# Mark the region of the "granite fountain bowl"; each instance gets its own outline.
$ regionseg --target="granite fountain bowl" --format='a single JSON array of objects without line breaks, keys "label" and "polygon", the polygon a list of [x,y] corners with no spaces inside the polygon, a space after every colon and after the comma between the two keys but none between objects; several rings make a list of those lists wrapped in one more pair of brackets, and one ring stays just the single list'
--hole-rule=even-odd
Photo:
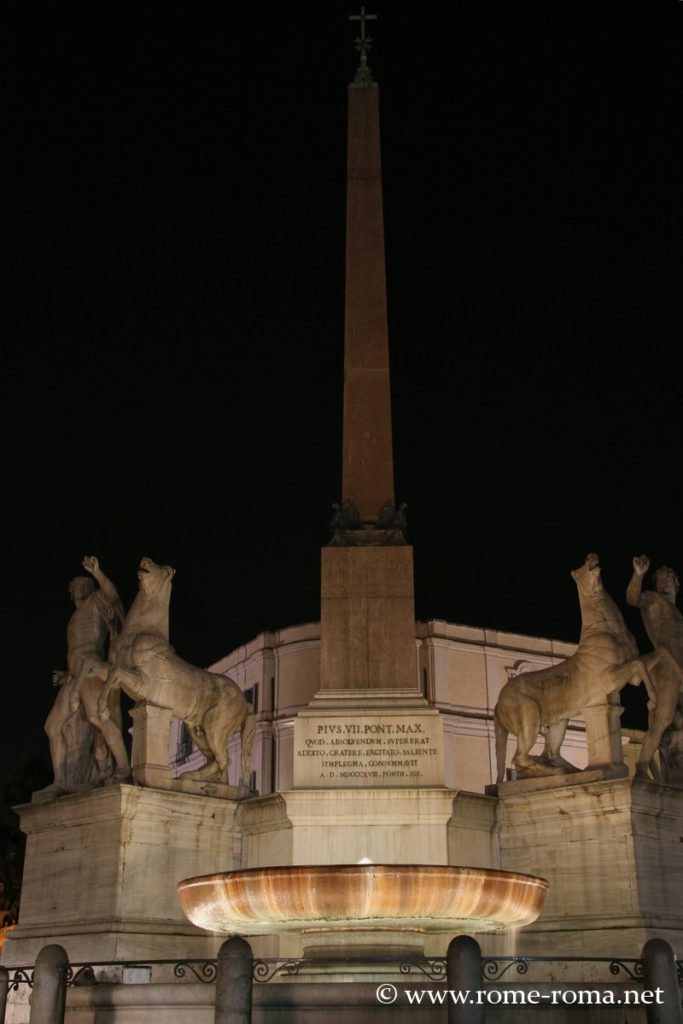
[{"label": "granite fountain bowl", "polygon": [[420,931],[497,930],[527,925],[535,921],[542,912],[548,888],[546,880],[525,874],[481,868],[414,865],[361,864],[353,865],[285,866],[234,871],[195,877],[179,882],[178,889],[183,911],[192,923],[202,928],[223,934],[271,934],[294,931],[305,932],[331,929],[342,931],[408,928]]}]

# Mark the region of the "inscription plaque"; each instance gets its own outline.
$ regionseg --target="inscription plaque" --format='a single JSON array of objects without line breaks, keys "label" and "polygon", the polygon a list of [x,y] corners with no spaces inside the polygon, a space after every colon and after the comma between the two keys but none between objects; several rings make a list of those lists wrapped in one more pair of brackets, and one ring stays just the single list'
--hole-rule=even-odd
[{"label": "inscription plaque", "polygon": [[438,713],[416,712],[405,714],[391,714],[375,711],[369,713],[354,712],[325,715],[304,712],[295,720],[294,737],[294,788],[401,787],[443,785],[443,727]]}]

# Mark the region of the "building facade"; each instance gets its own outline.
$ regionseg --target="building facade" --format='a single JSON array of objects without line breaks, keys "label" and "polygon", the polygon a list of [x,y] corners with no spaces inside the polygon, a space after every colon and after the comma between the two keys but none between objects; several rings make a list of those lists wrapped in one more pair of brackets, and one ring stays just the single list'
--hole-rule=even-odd
[{"label": "building facade", "polygon": [[[481,793],[496,780],[496,767],[493,712],[501,689],[511,677],[561,662],[575,652],[575,644],[434,620],[416,623],[417,686],[430,705],[438,710],[443,719],[445,784],[449,788]],[[294,747],[294,720],[320,689],[320,622],[314,622],[262,633],[210,666],[211,671],[224,674],[236,682],[257,713],[251,779],[242,781],[263,796],[292,788]],[[198,767],[204,761],[177,720],[171,731],[171,762],[176,776]],[[578,718],[570,723],[562,754],[579,769],[587,766],[585,725]],[[231,737],[231,784],[239,784],[239,735]],[[540,740],[533,752],[542,750]]]}]

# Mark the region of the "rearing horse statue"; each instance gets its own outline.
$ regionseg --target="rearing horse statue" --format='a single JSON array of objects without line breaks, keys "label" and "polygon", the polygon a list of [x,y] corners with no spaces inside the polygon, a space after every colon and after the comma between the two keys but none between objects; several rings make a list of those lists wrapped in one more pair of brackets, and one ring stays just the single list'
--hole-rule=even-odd
[{"label": "rearing horse statue", "polygon": [[169,642],[169,607],[174,569],[169,566],[159,566],[146,557],[141,560],[138,571],[139,591],[109,652],[111,668],[99,700],[98,713],[104,721],[109,715],[108,698],[113,688],[120,688],[133,699],[168,709],[186,725],[189,735],[208,761],[204,766],[185,775],[189,779],[228,782],[228,737],[241,730],[241,769],[244,780],[249,776],[256,716],[239,688],[230,678],[192,666],[178,657]]},{"label": "rearing horse statue", "polygon": [[[560,756],[560,749],[570,719],[627,684],[650,683],[649,671],[659,660],[671,658],[664,648],[639,657],[635,640],[626,627],[621,612],[603,587],[599,557],[590,553],[581,567],[571,573],[577,585],[582,618],[580,641],[576,652],[562,663],[539,670],[524,673],[508,681],[501,691],[494,713],[498,784],[504,780],[507,736],[511,732],[517,739],[517,748],[512,761],[523,777],[577,770]],[[529,754],[542,728],[546,731],[545,749],[539,758]]]}]

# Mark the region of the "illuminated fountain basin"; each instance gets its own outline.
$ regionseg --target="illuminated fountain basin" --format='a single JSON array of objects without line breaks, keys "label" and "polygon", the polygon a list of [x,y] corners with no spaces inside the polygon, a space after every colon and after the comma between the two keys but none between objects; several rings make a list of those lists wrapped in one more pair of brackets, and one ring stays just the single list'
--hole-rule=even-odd
[{"label": "illuminated fountain basin", "polygon": [[225,934],[262,935],[287,932],[314,933],[361,933],[407,930],[413,933],[479,931],[515,928],[530,924],[541,915],[549,885],[544,879],[524,874],[480,868],[410,865],[359,864],[260,868],[199,876],[179,882],[178,889],[182,908],[190,921],[201,928]]}]

